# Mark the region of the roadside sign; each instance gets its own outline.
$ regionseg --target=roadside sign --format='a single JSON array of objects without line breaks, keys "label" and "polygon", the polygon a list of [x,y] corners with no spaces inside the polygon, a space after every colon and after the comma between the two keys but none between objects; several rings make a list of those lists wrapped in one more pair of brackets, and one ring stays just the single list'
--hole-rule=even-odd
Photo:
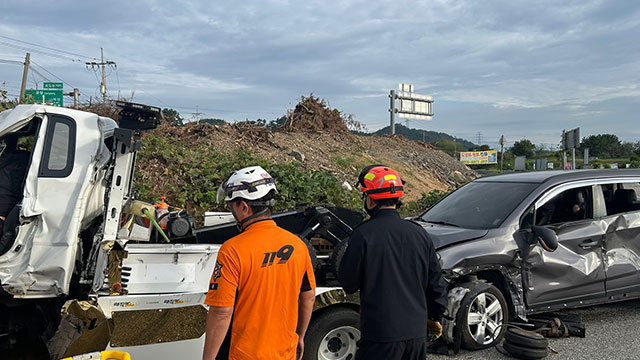
[{"label": "roadside sign", "polygon": [[32,89],[28,90],[25,90],[25,97],[26,103],[43,103],[61,107],[63,106],[63,83],[59,83],[45,82],[43,90],[36,90]]},{"label": "roadside sign", "polygon": [[580,146],[580,128],[576,128],[568,131],[563,131],[562,140],[563,149],[568,150],[574,148],[579,148]]},{"label": "roadside sign", "polygon": [[460,161],[465,164],[497,164],[497,150],[487,150],[484,151],[460,152]]},{"label": "roadside sign", "polygon": [[59,82],[54,83],[52,82],[44,82],[43,85],[44,89],[54,89],[62,91],[63,87],[63,83]]}]

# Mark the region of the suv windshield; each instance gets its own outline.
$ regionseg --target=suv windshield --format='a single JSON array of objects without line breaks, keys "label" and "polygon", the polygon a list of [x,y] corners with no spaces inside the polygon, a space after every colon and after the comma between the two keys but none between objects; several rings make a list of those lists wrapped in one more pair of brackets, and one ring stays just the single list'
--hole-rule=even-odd
[{"label": "suv windshield", "polygon": [[538,184],[527,183],[491,182],[472,182],[455,191],[436,204],[420,217],[422,221],[442,224],[472,229],[484,229],[497,228],[515,208]]}]

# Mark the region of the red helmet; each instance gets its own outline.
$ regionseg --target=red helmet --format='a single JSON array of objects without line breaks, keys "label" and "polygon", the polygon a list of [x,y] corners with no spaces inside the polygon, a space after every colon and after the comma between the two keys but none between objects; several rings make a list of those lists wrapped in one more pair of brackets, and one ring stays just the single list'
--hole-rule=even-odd
[{"label": "red helmet", "polygon": [[359,176],[358,183],[361,187],[361,193],[370,197],[373,199],[380,199],[399,198],[404,195],[403,188],[403,182],[396,171],[383,165],[372,165],[363,169]]}]

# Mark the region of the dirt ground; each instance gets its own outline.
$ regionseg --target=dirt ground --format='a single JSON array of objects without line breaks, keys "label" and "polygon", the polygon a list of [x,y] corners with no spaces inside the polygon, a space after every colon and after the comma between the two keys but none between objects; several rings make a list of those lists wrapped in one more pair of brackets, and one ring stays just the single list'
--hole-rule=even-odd
[{"label": "dirt ground", "polygon": [[406,183],[406,199],[410,201],[420,198],[421,194],[435,189],[446,190],[476,178],[477,174],[472,170],[447,154],[425,143],[409,140],[400,135],[374,136],[361,136],[342,131],[338,132],[324,131],[272,131],[264,127],[239,123],[226,125],[195,124],[190,123],[182,127],[161,126],[157,131],[167,132],[169,136],[177,138],[186,145],[205,142],[220,151],[229,152],[240,149],[248,149],[257,156],[277,162],[297,161],[305,168],[309,169],[330,171],[340,183],[345,181],[354,185],[361,169],[365,166],[377,163],[388,165],[398,170]]}]

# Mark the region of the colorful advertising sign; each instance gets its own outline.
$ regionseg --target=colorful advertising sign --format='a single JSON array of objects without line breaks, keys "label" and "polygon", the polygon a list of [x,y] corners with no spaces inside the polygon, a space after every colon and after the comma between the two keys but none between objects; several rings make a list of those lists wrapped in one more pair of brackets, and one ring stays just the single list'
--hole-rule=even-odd
[{"label": "colorful advertising sign", "polygon": [[460,155],[460,161],[465,164],[497,164],[497,150],[487,150],[485,151],[461,152]]}]

